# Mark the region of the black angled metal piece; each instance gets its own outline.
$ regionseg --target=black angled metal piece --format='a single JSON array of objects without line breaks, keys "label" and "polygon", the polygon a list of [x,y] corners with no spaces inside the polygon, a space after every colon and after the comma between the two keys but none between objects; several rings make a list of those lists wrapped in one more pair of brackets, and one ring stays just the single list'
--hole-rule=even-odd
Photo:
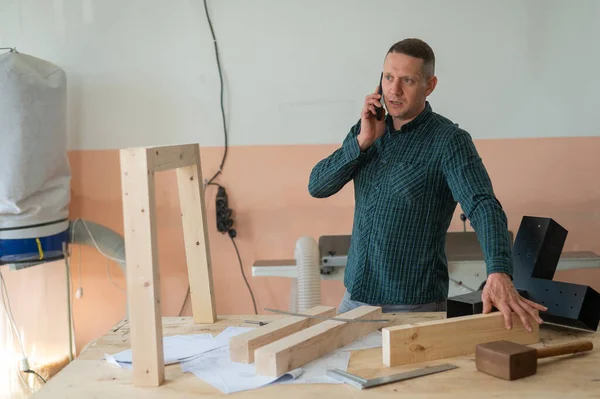
[{"label": "black angled metal piece", "polygon": [[[540,312],[541,318],[545,321],[557,324],[596,331],[600,322],[600,294],[589,286],[553,281],[554,274],[568,233],[565,229],[553,220],[549,218],[525,216],[522,220],[512,249],[514,270],[513,277],[515,287],[525,297],[548,308],[547,312]],[[481,298],[482,290],[467,294],[448,298],[447,303],[447,318],[481,313],[483,309]]]},{"label": "black angled metal piece", "polygon": [[[478,314],[483,312],[483,303],[481,298],[482,290],[477,291],[448,298],[446,311],[447,313],[446,317],[448,318],[469,315]],[[522,290],[517,291],[525,298],[529,299],[527,292]],[[493,312],[497,311],[496,307],[492,307]]]},{"label": "black angled metal piece", "polygon": [[522,220],[513,246],[512,253],[515,286],[526,285],[533,278],[537,279],[552,280],[568,233],[565,229],[550,218],[531,217],[525,216]]}]

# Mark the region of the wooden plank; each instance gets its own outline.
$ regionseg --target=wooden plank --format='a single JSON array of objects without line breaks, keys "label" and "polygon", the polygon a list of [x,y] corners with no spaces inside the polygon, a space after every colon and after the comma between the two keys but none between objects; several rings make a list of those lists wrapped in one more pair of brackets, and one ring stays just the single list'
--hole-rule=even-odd
[{"label": "wooden plank", "polygon": [[[348,322],[328,320],[281,339],[256,350],[255,355],[256,370],[258,375],[277,377],[303,365],[370,333],[388,324],[387,323],[369,322]],[[381,319],[382,312],[380,307],[368,306],[362,306],[335,317],[349,319]]]},{"label": "wooden plank", "polygon": [[532,324],[532,332],[528,332],[522,324],[517,314],[513,313],[512,321],[513,325],[511,330],[506,329],[503,316],[499,311],[494,313],[473,315],[406,325],[388,327],[383,329],[383,363],[389,367],[475,353],[476,344],[499,340],[507,340],[522,344],[530,344],[539,342],[539,327],[536,322]]},{"label": "wooden plank", "polygon": [[123,205],[127,284],[132,356],[133,363],[132,378],[133,384],[137,386],[160,386],[164,380],[164,364],[160,300],[160,282],[158,262],[156,227],[154,174],[148,167],[147,151],[143,149],[127,149],[120,152]]},{"label": "wooden plank", "polygon": [[150,170],[155,172],[169,170],[193,165],[197,163],[198,145],[196,144],[189,144],[185,145],[180,145],[157,147],[149,147],[145,148],[148,154],[149,166]]},{"label": "wooden plank", "polygon": [[177,176],[186,255],[188,275],[193,316],[196,323],[214,323],[217,319],[209,241],[205,203],[200,160],[199,147],[194,145],[194,153],[192,157],[197,161],[192,165],[176,169]]},{"label": "wooden plank", "polygon": [[[284,318],[239,335],[231,338],[229,344],[230,356],[230,360],[234,362],[249,363],[253,363],[255,350],[287,336],[324,321],[321,319],[315,319],[296,316],[288,316]],[[337,308],[328,306],[317,306],[302,312],[308,315],[328,317],[335,317]]]}]

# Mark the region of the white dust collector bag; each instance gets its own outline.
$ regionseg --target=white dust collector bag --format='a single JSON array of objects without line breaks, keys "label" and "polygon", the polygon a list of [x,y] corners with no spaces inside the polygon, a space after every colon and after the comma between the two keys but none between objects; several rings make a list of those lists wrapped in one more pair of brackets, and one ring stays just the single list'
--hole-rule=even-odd
[{"label": "white dust collector bag", "polygon": [[[68,226],[68,206],[70,199],[70,169],[67,156],[66,107],[66,76],[64,70],[46,61],[21,53],[9,52],[0,55],[0,164],[0,239],[44,237],[64,231]],[[44,226],[30,228],[40,224]]]}]

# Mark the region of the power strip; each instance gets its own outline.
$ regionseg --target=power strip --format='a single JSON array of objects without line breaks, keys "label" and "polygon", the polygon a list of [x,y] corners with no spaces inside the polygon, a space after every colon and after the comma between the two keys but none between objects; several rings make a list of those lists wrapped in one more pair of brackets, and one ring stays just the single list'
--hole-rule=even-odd
[{"label": "power strip", "polygon": [[228,233],[231,237],[235,237],[237,233],[233,227],[234,222],[232,216],[233,212],[231,208],[229,208],[227,192],[226,192],[225,188],[220,186],[217,193],[216,200],[216,218],[217,230],[222,233]]}]

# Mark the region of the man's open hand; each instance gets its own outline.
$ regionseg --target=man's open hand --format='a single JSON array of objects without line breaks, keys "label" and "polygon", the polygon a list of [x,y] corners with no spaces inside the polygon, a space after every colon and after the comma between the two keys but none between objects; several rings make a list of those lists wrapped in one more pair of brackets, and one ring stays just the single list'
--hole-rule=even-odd
[{"label": "man's open hand", "polygon": [[547,311],[547,308],[522,297],[515,288],[509,276],[503,273],[491,273],[488,277],[482,293],[483,309],[483,313],[489,313],[492,309],[493,305],[503,314],[507,330],[512,328],[512,311],[518,314],[523,324],[528,331],[532,331],[530,320],[535,320],[538,324],[542,324],[543,322],[539,315],[539,311]]}]

